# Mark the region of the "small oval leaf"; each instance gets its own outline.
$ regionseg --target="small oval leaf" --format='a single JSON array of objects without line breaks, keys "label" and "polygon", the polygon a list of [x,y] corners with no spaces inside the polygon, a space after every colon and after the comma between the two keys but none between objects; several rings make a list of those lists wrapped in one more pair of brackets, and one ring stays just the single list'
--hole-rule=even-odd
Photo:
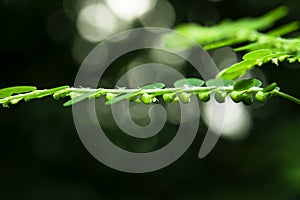
[{"label": "small oval leaf", "polygon": [[260,81],[256,79],[243,79],[245,80],[241,80],[237,82],[236,82],[233,89],[236,91],[241,91],[248,90],[250,88],[255,86],[258,87],[262,84],[261,81]]},{"label": "small oval leaf", "polygon": [[216,87],[225,86],[233,86],[235,83],[236,82],[232,80],[218,79],[211,79],[207,81],[206,82],[205,84],[210,87],[211,86],[218,86]]},{"label": "small oval leaf", "polygon": [[203,80],[195,78],[185,78],[187,79],[182,79],[178,80],[174,83],[174,87],[184,87],[186,85],[190,87],[202,87],[200,86],[204,85],[205,82]]},{"label": "small oval leaf", "polygon": [[248,53],[243,56],[243,60],[256,60],[268,55],[272,54],[272,51],[271,51],[267,49],[260,49],[258,50],[252,51]]},{"label": "small oval leaf", "polygon": [[142,89],[160,89],[165,87],[165,84],[163,83],[150,83],[152,84],[148,84],[140,87]]},{"label": "small oval leaf", "polygon": [[15,87],[10,87],[1,89],[0,92],[0,98],[5,98],[11,96],[13,94],[18,94],[22,93],[31,92],[37,89],[35,88],[37,87],[31,86],[13,86]]},{"label": "small oval leaf", "polygon": [[226,71],[226,69],[222,71],[217,75],[216,79],[217,78],[220,78],[230,80],[234,80],[242,76],[246,73],[247,70],[246,69],[242,69],[234,72],[232,73]]},{"label": "small oval leaf", "polygon": [[111,105],[111,104],[119,102],[123,100],[126,100],[138,94],[141,90],[140,88],[140,90],[133,92],[118,96],[110,100],[105,102],[105,105]]},{"label": "small oval leaf", "polygon": [[63,104],[63,106],[68,107],[66,106],[70,106],[74,104],[82,101],[86,99],[88,99],[89,96],[94,94],[96,92],[90,92],[85,94],[84,94],[73,98]]},{"label": "small oval leaf", "polygon": [[225,69],[227,69],[226,71],[230,73],[237,71],[239,71],[243,69],[244,70],[252,69],[255,65],[256,64],[255,60],[246,60],[239,62],[233,65],[228,68]]}]

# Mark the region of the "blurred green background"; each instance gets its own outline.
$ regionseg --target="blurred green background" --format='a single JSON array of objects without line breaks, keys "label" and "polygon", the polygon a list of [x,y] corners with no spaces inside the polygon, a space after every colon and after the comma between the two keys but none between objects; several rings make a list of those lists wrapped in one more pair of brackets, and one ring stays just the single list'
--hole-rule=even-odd
[{"label": "blurred green background", "polygon": [[[197,156],[206,128],[202,120],[197,137],[186,153],[174,163],[167,167],[155,172],[143,174],[130,174],[116,171],[105,166],[92,157],[81,143],[73,123],[71,108],[62,108],[63,100],[55,101],[49,98],[26,103],[21,103],[8,109],[0,108],[0,200],[24,199],[39,200],[61,199],[65,200],[127,199],[300,199],[300,122],[299,105],[280,98],[274,98],[262,107],[254,105],[248,109],[252,123],[246,135],[240,138],[221,138],[212,152],[205,158],[200,160]],[[195,22],[204,25],[213,25],[227,18],[236,19],[247,16],[258,16],[281,5],[287,5],[290,9],[289,16],[278,22],[276,26],[299,19],[300,1],[288,0],[263,1],[259,0],[187,0],[183,1],[167,0],[150,1],[80,0],[0,0],[0,53],[1,61],[0,88],[16,85],[32,85],[42,88],[49,88],[61,85],[72,85],[81,62],[91,49],[108,36],[123,30],[144,26],[157,26],[171,28],[178,24],[186,22]],[[299,97],[300,86],[298,82],[300,69],[299,64],[282,63],[278,68],[268,64],[258,73],[270,82],[277,81],[282,90]],[[115,73],[123,70],[141,55],[131,54],[116,63],[119,69],[108,70],[101,85],[107,87],[114,87]],[[172,134],[175,126],[168,124],[166,133]],[[187,68],[182,68],[190,76],[199,76]],[[290,35],[296,36],[299,32]]]}]

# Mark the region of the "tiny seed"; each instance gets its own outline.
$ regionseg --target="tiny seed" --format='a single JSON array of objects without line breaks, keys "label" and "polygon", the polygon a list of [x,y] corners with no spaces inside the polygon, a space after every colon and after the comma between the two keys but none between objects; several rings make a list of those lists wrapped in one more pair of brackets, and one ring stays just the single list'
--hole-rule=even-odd
[{"label": "tiny seed", "polygon": [[163,99],[166,103],[170,103],[174,101],[174,94],[172,93],[168,94],[167,92],[167,94],[163,94]]},{"label": "tiny seed", "polygon": [[218,91],[217,92],[216,91],[214,96],[217,102],[220,103],[224,103],[225,101],[225,100],[227,93],[226,92]]},{"label": "tiny seed", "polygon": [[256,100],[261,103],[265,103],[267,100],[267,96],[264,92],[260,91],[258,91],[255,96]]},{"label": "tiny seed", "polygon": [[199,99],[203,102],[208,102],[210,99],[210,92],[200,92],[198,95]]},{"label": "tiny seed", "polygon": [[149,95],[148,93],[144,93],[141,97],[142,102],[145,104],[151,104],[153,96],[154,95]]},{"label": "tiny seed", "polygon": [[230,94],[231,99],[236,103],[241,102],[242,101],[242,97],[243,93],[236,91],[232,91]]},{"label": "tiny seed", "polygon": [[242,95],[242,102],[246,105],[251,105],[253,102],[253,96],[249,94],[245,93]]},{"label": "tiny seed", "polygon": [[190,102],[192,100],[190,98],[191,94],[184,92],[183,92],[179,94],[179,98],[182,103],[186,103],[185,104]]}]

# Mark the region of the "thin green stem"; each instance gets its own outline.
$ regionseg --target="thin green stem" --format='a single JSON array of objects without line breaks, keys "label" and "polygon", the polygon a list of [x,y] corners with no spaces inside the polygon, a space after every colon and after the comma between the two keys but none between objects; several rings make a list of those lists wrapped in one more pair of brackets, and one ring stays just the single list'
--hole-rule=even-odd
[{"label": "thin green stem", "polygon": [[300,104],[300,99],[297,98],[287,94],[279,91],[275,91],[274,94],[286,99],[287,99],[294,102],[298,104]]}]

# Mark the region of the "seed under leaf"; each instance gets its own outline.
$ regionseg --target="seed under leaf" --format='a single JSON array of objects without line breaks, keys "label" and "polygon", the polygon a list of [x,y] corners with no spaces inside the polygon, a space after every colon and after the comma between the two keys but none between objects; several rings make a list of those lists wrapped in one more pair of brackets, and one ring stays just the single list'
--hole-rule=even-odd
[{"label": "seed under leaf", "polygon": [[242,102],[246,105],[251,105],[253,102],[253,96],[249,94],[245,93],[242,95]]},{"label": "seed under leaf", "polygon": [[174,101],[174,98],[175,94],[173,93],[166,93],[168,94],[163,94],[163,99],[166,103],[170,103]]},{"label": "seed under leaf", "polygon": [[214,93],[216,94],[214,96],[217,102],[220,103],[224,103],[225,101],[225,100],[227,93],[222,91],[218,91]]},{"label": "seed under leaf", "polygon": [[106,94],[106,99],[109,101],[113,99],[117,96],[117,94],[109,93]]},{"label": "seed under leaf", "polygon": [[198,95],[199,99],[203,102],[208,102],[210,99],[210,92],[200,92]]},{"label": "seed under leaf", "polygon": [[135,96],[130,96],[128,99],[129,102],[134,102],[135,100]]},{"label": "seed under leaf", "polygon": [[231,99],[236,103],[241,102],[242,101],[242,97],[243,93],[244,92],[232,91],[230,94]]},{"label": "seed under leaf", "polygon": [[145,104],[151,104],[151,103],[153,100],[153,95],[149,95],[148,93],[144,93],[141,97],[142,102]]},{"label": "seed under leaf", "polygon": [[179,94],[179,98],[182,103],[186,103],[185,104],[190,102],[192,100],[190,98],[191,94],[184,92],[183,92]]},{"label": "seed under leaf", "polygon": [[177,96],[174,98],[174,102],[179,103],[180,101],[178,96]]},{"label": "seed under leaf", "polygon": [[267,94],[263,93],[265,92],[259,91],[258,91],[255,96],[256,100],[261,103],[265,103],[267,100]]},{"label": "seed under leaf", "polygon": [[135,100],[135,103],[141,103],[141,101],[139,97],[138,96]]}]

